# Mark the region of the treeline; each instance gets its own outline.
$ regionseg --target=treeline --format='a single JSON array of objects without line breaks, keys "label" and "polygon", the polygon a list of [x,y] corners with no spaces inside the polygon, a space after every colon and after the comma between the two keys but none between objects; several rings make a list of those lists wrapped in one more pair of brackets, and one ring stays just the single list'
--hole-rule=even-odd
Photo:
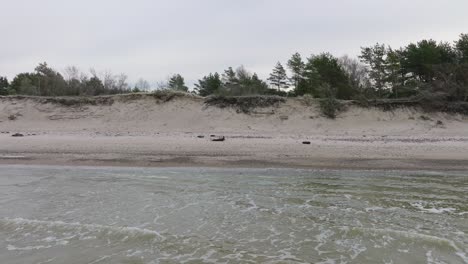
[{"label": "treeline", "polygon": [[[115,75],[110,72],[106,72],[99,74],[93,69],[89,70],[89,75],[81,71],[76,67],[72,66],[66,68],[63,74],[58,72],[50,67],[45,62],[39,64],[32,73],[27,72],[18,74],[10,83],[6,77],[0,77],[0,95],[14,95],[53,96],[89,96],[119,94],[135,92],[142,92],[150,90],[150,84],[146,81],[142,79],[138,80],[134,87],[130,87],[127,81],[127,76],[124,74]],[[182,76],[176,74],[168,78],[167,82],[159,83],[159,88],[179,90],[187,92],[188,88],[185,84]]]},{"label": "treeline", "polygon": [[[408,98],[423,95],[427,97],[436,97],[440,100],[464,102],[468,101],[468,34],[461,34],[459,39],[452,43],[424,40],[396,49],[384,44],[376,44],[370,47],[363,47],[358,58],[343,57],[339,58],[329,53],[324,53],[303,58],[299,53],[294,54],[284,65],[280,62],[276,63],[267,81],[260,79],[256,73],[251,73],[242,66],[235,69],[231,67],[220,73],[211,73],[199,80],[191,91],[202,96],[217,95],[265,95],[300,96],[308,94],[317,98],[355,99]],[[32,73],[20,73],[10,82],[4,77],[0,77],[0,95],[18,94],[46,96],[100,95],[148,91],[151,87],[147,81],[140,80],[132,87],[128,86],[126,74],[114,75],[110,73],[98,74],[92,69],[89,74],[82,73],[75,67],[68,67],[62,74],[49,67],[46,63],[40,63]],[[156,89],[171,89],[189,92],[184,80],[180,74],[175,74],[162,83],[158,83]]]}]

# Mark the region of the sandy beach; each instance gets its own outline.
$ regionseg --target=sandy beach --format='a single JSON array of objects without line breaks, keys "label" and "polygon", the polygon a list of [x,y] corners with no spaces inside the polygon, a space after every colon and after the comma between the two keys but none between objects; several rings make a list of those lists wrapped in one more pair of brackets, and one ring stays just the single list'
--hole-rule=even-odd
[{"label": "sandy beach", "polygon": [[[205,105],[202,98],[191,96],[176,98],[166,102],[150,96],[141,95],[137,97],[115,96],[103,103],[65,105],[33,97],[20,98],[0,97],[0,163],[5,164],[95,165],[112,166],[145,166],[278,167],[372,169],[397,169],[468,170],[468,117],[440,113],[424,113],[417,109],[403,108],[386,111],[351,106],[334,121],[321,116],[317,103],[307,103],[300,99],[289,99],[284,103],[275,106],[254,109],[248,114],[239,112],[236,108],[221,108]],[[211,142],[213,136],[224,136],[226,140],[222,142]],[[13,133],[21,133],[23,137],[13,137]]]}]

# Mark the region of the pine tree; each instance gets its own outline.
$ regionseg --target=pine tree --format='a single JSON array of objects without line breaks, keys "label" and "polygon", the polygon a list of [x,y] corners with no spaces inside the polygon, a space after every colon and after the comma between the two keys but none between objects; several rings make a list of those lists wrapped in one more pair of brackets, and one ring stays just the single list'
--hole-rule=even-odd
[{"label": "pine tree", "polygon": [[455,46],[460,58],[459,58],[461,63],[468,63],[468,34],[461,34],[459,40],[455,42]]},{"label": "pine tree", "polygon": [[362,62],[369,66],[369,75],[370,79],[375,83],[373,83],[380,96],[387,85],[387,79],[386,58],[388,51],[387,47],[383,44],[376,43],[374,46],[361,48],[361,54],[359,58]]},{"label": "pine tree", "polygon": [[7,78],[5,77],[0,76],[0,95],[8,95],[8,91],[9,83]]},{"label": "pine tree", "polygon": [[288,87],[287,78],[288,78],[286,72],[284,68],[280,62],[278,62],[269,77],[268,80],[272,86],[276,87],[279,92],[282,88],[286,88]]},{"label": "pine tree", "polygon": [[195,90],[198,94],[202,96],[206,96],[219,92],[220,88],[221,88],[222,84],[220,77],[221,76],[217,73],[214,74],[210,73],[209,75],[198,81],[198,84],[195,84]]},{"label": "pine tree", "polygon": [[300,82],[304,77],[305,64],[302,59],[300,54],[296,52],[297,53],[293,54],[290,60],[288,60],[287,65],[290,70],[291,70],[292,74],[291,81],[294,85],[295,90],[297,88]]},{"label": "pine tree", "polygon": [[176,74],[169,78],[168,85],[169,88],[175,90],[187,92],[188,91],[188,87],[185,84],[184,78],[179,74]]}]

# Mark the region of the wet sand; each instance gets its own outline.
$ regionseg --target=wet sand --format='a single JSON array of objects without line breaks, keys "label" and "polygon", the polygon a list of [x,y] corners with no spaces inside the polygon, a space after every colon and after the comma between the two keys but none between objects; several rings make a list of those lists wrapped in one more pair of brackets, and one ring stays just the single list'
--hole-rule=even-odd
[{"label": "wet sand", "polygon": [[[397,169],[416,170],[420,169],[441,170],[468,170],[468,138],[454,137],[435,138],[385,137],[321,137],[299,136],[295,137],[285,136],[254,137],[253,135],[225,135],[225,142],[211,142],[209,133],[162,133],[154,135],[120,136],[111,135],[61,134],[47,134],[14,138],[7,134],[0,135],[0,164],[88,165],[98,166],[191,167],[203,166],[218,167],[279,167],[357,169]],[[304,140],[310,141],[309,145],[302,144]]]}]

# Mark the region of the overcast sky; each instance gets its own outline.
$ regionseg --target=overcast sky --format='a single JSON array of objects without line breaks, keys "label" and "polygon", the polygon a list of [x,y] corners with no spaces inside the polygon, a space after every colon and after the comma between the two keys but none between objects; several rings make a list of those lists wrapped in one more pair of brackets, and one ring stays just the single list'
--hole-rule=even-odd
[{"label": "overcast sky", "polygon": [[189,83],[211,72],[221,72],[229,66],[237,67],[242,64],[249,70],[256,72],[265,79],[277,61],[286,62],[292,53],[297,51],[304,55],[328,51],[338,56],[346,54],[357,56],[361,46],[367,46],[378,42],[397,47],[425,38],[448,41],[456,40],[461,32],[468,33],[468,0],[262,0],[103,0],[0,0],[0,75],[7,75],[10,80],[19,72],[32,71],[39,62],[45,61],[56,70],[61,71],[67,66],[74,65],[87,72],[91,66],[100,71],[108,70],[117,73],[126,73],[132,83],[142,77],[152,84],[174,73],[181,73]]}]

